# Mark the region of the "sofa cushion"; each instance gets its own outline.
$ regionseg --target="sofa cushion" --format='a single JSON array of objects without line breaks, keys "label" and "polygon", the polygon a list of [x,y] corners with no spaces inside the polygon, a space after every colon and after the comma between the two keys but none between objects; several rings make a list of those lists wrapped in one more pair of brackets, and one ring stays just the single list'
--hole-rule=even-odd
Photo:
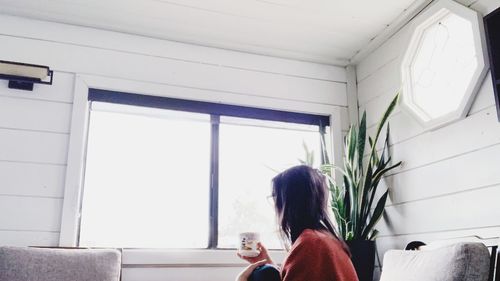
[{"label": "sofa cushion", "polygon": [[449,245],[434,249],[415,251],[392,250],[387,252],[384,257],[383,264],[382,273],[380,281],[464,281],[487,281],[489,270],[489,252],[485,245],[481,243],[456,243],[458,244]]},{"label": "sofa cushion", "polygon": [[120,278],[121,260],[121,256],[120,252],[116,250],[94,249],[53,249],[10,247],[0,247],[0,280],[19,281],[98,281],[118,281]]}]

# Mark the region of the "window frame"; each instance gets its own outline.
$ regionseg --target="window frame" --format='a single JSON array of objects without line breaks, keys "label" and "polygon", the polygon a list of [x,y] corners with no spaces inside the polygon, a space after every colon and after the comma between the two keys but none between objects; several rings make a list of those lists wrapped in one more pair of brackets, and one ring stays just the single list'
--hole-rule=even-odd
[{"label": "window frame", "polygon": [[221,117],[225,116],[292,123],[318,126],[318,135],[320,138],[324,137],[326,127],[330,126],[329,116],[305,113],[301,113],[278,110],[258,108],[217,103],[188,100],[175,98],[154,96],[89,88],[88,98],[89,102],[103,102],[107,103],[163,109],[184,112],[189,112],[206,114],[210,115],[211,130],[210,139],[211,146],[210,153],[210,161],[209,206],[209,223],[208,244],[206,249],[218,249],[219,212],[219,139],[220,123]]},{"label": "window frame", "polygon": [[[487,58],[486,41],[483,20],[479,13],[473,10],[451,0],[440,0],[433,4],[415,18],[409,27],[409,40],[401,62],[402,99],[401,103],[403,110],[413,117],[425,130],[434,130],[464,118],[468,112],[481,85],[488,71],[489,64]],[[478,65],[467,88],[458,108],[440,117],[425,120],[421,117],[424,111],[419,105],[413,102],[413,93],[411,71],[414,58],[418,52],[420,47],[423,35],[428,26],[433,24],[440,19],[447,13],[453,13],[469,21],[472,27],[473,39],[476,52]]]},{"label": "window frame", "polygon": [[[133,91],[142,93],[136,95],[147,95],[155,97],[180,98],[199,103],[201,99],[216,104],[224,103],[228,105],[243,104],[243,107],[249,107],[253,108],[313,115],[321,115],[327,117],[330,124],[332,162],[336,164],[342,163],[342,142],[343,136],[342,125],[346,122],[346,115],[342,114],[341,106],[302,101],[289,100],[285,98],[259,97],[249,99],[230,93],[217,93],[214,97],[209,96],[201,97],[183,92],[169,92],[170,86],[151,83],[137,82],[121,79],[100,77],[86,74],[75,75],[74,97],[73,110],[71,124],[71,132],[69,138],[68,162],[66,172],[66,177],[59,246],[74,247],[78,245],[79,222],[81,205],[82,185],[84,171],[90,106],[89,97],[90,89],[111,89],[106,92],[114,92],[125,93]],[[341,173],[336,173],[335,179],[340,181]],[[211,252],[216,252],[223,249],[212,249]],[[168,249],[160,249],[160,251],[172,252]]]}]

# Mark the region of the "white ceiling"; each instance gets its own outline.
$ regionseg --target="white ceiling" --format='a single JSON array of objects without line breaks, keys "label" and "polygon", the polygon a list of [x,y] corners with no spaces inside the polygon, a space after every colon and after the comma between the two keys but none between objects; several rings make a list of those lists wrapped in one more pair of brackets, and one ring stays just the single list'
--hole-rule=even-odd
[{"label": "white ceiling", "polygon": [[346,65],[357,52],[367,47],[371,39],[380,34],[415,2],[423,2],[414,0],[224,0],[0,0],[0,13],[98,28],[203,45],[288,58],[338,65]]}]

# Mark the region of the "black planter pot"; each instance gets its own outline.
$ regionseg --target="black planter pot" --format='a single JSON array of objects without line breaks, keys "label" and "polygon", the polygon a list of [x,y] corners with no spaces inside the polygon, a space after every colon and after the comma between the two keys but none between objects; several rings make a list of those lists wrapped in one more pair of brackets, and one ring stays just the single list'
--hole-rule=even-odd
[{"label": "black planter pot", "polygon": [[351,259],[358,275],[359,281],[373,281],[373,276],[375,261],[375,241],[359,240],[355,240],[353,241],[346,241],[349,247],[352,255]]}]

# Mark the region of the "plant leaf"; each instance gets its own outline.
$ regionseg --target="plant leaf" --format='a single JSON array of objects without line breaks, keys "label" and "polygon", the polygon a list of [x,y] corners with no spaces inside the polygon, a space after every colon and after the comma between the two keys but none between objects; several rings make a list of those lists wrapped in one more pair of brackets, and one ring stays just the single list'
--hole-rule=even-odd
[{"label": "plant leaf", "polygon": [[388,172],[398,167],[402,164],[402,161],[399,162],[389,167],[383,169],[374,174],[374,179],[379,180]]},{"label": "plant leaf", "polygon": [[356,130],[354,126],[351,126],[348,137],[346,139],[347,145],[346,143],[347,153],[347,159],[350,161],[347,163],[352,163],[353,160],[355,156],[356,150]]},{"label": "plant leaf", "polygon": [[380,219],[385,209],[386,199],[387,201],[388,195],[388,191],[386,191],[379,200],[368,225],[365,228],[362,234],[361,238],[363,239],[367,239],[367,236],[372,229],[375,225]]},{"label": "plant leaf", "polygon": [[[374,154],[370,156],[369,162],[372,163],[373,166],[377,166],[380,160],[377,153],[375,152]],[[375,146],[373,139],[370,137],[368,137],[369,142],[370,146],[370,148],[373,148],[374,144]]]},{"label": "plant leaf", "polygon": [[365,148],[366,140],[366,132],[367,128],[366,121],[366,111],[364,111],[361,121],[359,125],[358,142],[358,155],[359,167],[363,167],[363,160]]},{"label": "plant leaf", "polygon": [[362,232],[362,226],[366,225],[367,215],[371,207],[368,203],[368,198],[370,190],[371,192],[372,186],[372,166],[370,162],[368,165],[367,171],[364,178],[364,182],[363,186],[362,195],[360,199],[360,204],[361,206],[359,212],[360,210],[359,218],[360,216],[360,223],[358,227],[357,232],[358,234]]},{"label": "plant leaf", "polygon": [[373,229],[368,237],[368,240],[373,241],[376,237],[378,235],[379,231],[375,229]]},{"label": "plant leaf", "polygon": [[376,153],[376,145],[378,141],[380,134],[381,131],[397,104],[398,103],[400,94],[398,93],[393,99],[383,115],[383,116],[379,123],[378,124],[376,134],[372,142],[371,149],[370,157],[370,161],[372,161],[372,159]]},{"label": "plant leaf", "polygon": [[389,117],[392,113],[398,103],[400,95],[399,92],[393,99],[388,107],[384,113],[380,121],[379,121],[376,133],[374,140],[375,145],[379,137],[381,131],[387,121]]}]

